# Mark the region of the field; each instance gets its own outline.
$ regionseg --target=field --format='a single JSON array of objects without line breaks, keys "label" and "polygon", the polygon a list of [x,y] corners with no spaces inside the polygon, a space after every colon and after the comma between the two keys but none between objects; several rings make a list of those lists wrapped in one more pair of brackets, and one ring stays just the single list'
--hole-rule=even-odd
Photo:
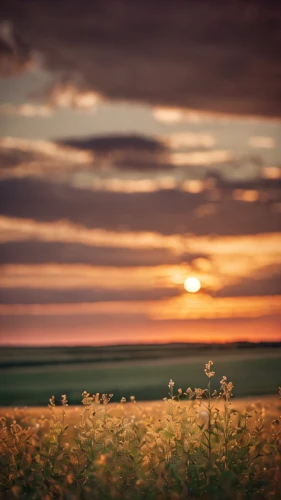
[{"label": "field", "polygon": [[[69,500],[130,499],[182,499],[187,498],[222,499],[281,499],[281,398],[280,380],[280,355],[276,349],[263,350],[264,358],[261,362],[261,351],[231,349],[226,352],[213,349],[213,363],[200,360],[206,353],[189,354],[181,358],[171,355],[168,363],[167,358],[139,359],[134,362],[113,360],[93,363],[86,362],[83,370],[80,362],[75,372],[73,359],[64,367],[33,362],[21,359],[16,368],[6,357],[5,382],[1,388],[2,394],[8,394],[9,390],[3,386],[9,383],[9,371],[14,377],[23,378],[26,392],[28,380],[32,388],[32,376],[40,374],[39,380],[34,379],[35,389],[31,396],[39,393],[41,383],[44,391],[49,390],[51,382],[62,388],[64,381],[69,388],[75,385],[72,394],[74,400],[82,379],[85,385],[80,386],[80,406],[68,406],[67,390],[61,391],[57,399],[49,393],[49,406],[23,408],[3,407],[0,411],[0,461],[0,499]],[[137,402],[132,383],[137,382],[137,388],[150,388],[150,397],[163,380],[157,401]],[[116,388],[121,381],[125,397],[114,403],[111,391],[105,392],[101,388],[110,383],[106,370],[107,364]],[[20,394],[23,399],[28,394],[20,388],[14,388],[13,398]],[[243,396],[252,391],[251,397],[235,398],[239,390]],[[275,395],[254,396],[268,392]],[[226,378],[231,370],[234,376]],[[44,373],[48,380],[44,386]]]},{"label": "field", "polygon": [[82,391],[109,393],[114,393],[113,401],[120,401],[121,397],[135,396],[138,401],[157,400],[166,396],[167,379],[174,379],[179,387],[198,386],[204,384],[204,374],[201,367],[209,358],[215,362],[218,376],[228,375],[234,384],[236,397],[256,396],[276,393],[276,388],[280,385],[281,359],[281,347],[241,345],[231,346],[200,346],[175,344],[171,345],[55,348],[35,349],[2,348],[0,355],[0,374],[1,378],[0,397],[0,405],[33,406],[45,406],[51,394],[59,398],[63,393],[67,393],[70,404],[80,404]]}]

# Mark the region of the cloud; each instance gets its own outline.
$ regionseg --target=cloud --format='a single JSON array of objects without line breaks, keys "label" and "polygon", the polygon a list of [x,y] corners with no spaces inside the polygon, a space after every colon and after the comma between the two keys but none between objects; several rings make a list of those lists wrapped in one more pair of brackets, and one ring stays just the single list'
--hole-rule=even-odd
[{"label": "cloud", "polygon": [[79,315],[81,317],[92,314],[96,317],[105,317],[111,315],[117,320],[118,317],[124,319],[132,317],[134,318],[147,315],[148,306],[151,302],[147,303],[145,300],[135,301],[124,301],[109,302],[72,303],[30,304],[0,304],[0,318],[2,324],[4,316],[25,316],[28,320],[30,316],[37,315],[45,317],[48,316],[61,316],[64,318]]},{"label": "cloud", "polygon": [[259,277],[260,271],[255,278],[250,276],[240,280],[237,282],[227,286],[220,290],[216,295],[220,297],[231,297],[242,296],[246,297],[251,296],[281,295],[281,271],[275,269],[270,276],[263,276]]},{"label": "cloud", "polygon": [[[1,286],[6,289],[17,288],[30,288],[59,290],[62,289],[91,289],[124,290],[132,290],[132,288],[145,291],[146,290],[168,288],[177,289],[183,292],[184,290],[183,284],[187,273],[191,272],[192,268],[192,260],[189,264],[190,256],[187,254],[182,257],[182,264],[179,262],[172,265],[152,266],[147,266],[143,267],[139,266],[131,267],[93,266],[85,263],[77,264],[66,264],[62,265],[58,263],[30,264],[4,264],[1,268]],[[219,289],[222,288],[222,282],[213,276],[207,276],[205,272],[205,281],[211,285],[215,283]],[[197,272],[200,279],[202,273]],[[47,275],[49,279],[45,279]]]},{"label": "cloud", "polygon": [[175,133],[168,136],[166,140],[171,149],[186,148],[211,148],[215,145],[215,140],[214,136],[208,133],[181,132],[179,133]]},{"label": "cloud", "polygon": [[11,23],[5,20],[5,21],[0,22],[0,75],[10,77],[29,70],[35,68],[35,60],[31,50],[19,34],[15,32]]},{"label": "cloud", "polygon": [[77,289],[66,289],[22,288],[0,288],[0,304],[7,305],[14,305],[18,304],[22,305],[65,304],[84,304],[102,302],[122,302],[149,301],[160,300],[164,298],[178,296],[180,293],[177,288],[157,288],[144,290],[140,289],[115,290],[103,288]]},{"label": "cloud", "polygon": [[75,148],[79,151],[86,151],[93,152],[95,156],[97,165],[100,170],[113,168],[121,171],[124,170],[140,171],[172,168],[173,166],[170,161],[169,150],[162,139],[153,138],[137,135],[128,135],[117,135],[101,136],[86,138],[78,138],[68,139],[58,142],[69,147]]},{"label": "cloud", "polygon": [[72,172],[83,166],[86,170],[93,162],[93,154],[89,152],[75,149],[49,141],[40,140],[36,141],[18,138],[8,137],[0,138],[0,179],[13,178],[38,177],[49,178],[58,180],[64,175]]},{"label": "cloud", "polygon": [[32,179],[13,179],[0,182],[0,210],[3,215],[14,217],[32,218],[44,222],[66,219],[74,223],[83,225],[89,228],[97,228],[111,230],[123,229],[139,232],[156,232],[167,235],[179,232],[184,233],[188,232],[198,235],[205,235],[210,233],[224,235],[252,234],[279,231],[280,227],[280,214],[271,210],[270,203],[248,203],[246,207],[244,202],[234,201],[229,196],[216,203],[216,212],[206,217],[197,217],[196,210],[200,205],[210,201],[208,191],[195,194],[176,190],[164,190],[151,193],[128,193],[97,191],[93,191],[85,189],[76,189],[63,184],[55,184]]},{"label": "cloud", "polygon": [[254,137],[250,137],[249,141],[248,141],[250,146],[253,148],[264,149],[271,149],[275,147],[275,141],[272,137],[256,136],[252,136]]},{"label": "cloud", "polygon": [[59,108],[71,108],[75,110],[95,112],[102,98],[97,93],[90,90],[82,89],[75,85],[75,82],[54,82],[51,86],[46,89],[44,93],[40,92],[30,96],[30,101],[22,104],[5,103],[0,105],[0,115],[13,116],[20,116],[28,118],[39,117],[44,118],[52,116],[55,110]]},{"label": "cloud", "polygon": [[215,299],[207,296],[193,297],[184,295],[168,298],[163,298],[159,300],[142,300],[142,293],[137,292],[141,298],[140,300],[121,300],[98,302],[48,303],[0,304],[0,313],[1,323],[3,316],[19,316],[24,317],[40,315],[45,316],[76,316],[93,315],[94,317],[109,316],[114,316],[117,321],[117,314],[122,320],[126,316],[145,316],[156,321],[178,320],[179,321],[207,319],[215,320],[227,318],[231,319],[240,318],[257,318],[265,316],[276,316],[280,313],[281,300],[281,296],[252,297],[248,297],[246,302],[244,297],[223,297]]},{"label": "cloud", "polygon": [[195,110],[190,110],[178,108],[160,107],[154,107],[152,110],[152,115],[156,120],[168,125],[182,123],[182,122],[193,123],[199,123],[204,120],[205,121],[212,120],[213,114],[209,113],[200,112]]},{"label": "cloud", "polygon": [[[86,263],[98,265],[123,265],[124,269],[133,264],[150,266],[150,262],[160,263],[162,258],[168,263],[178,265],[176,275],[180,275],[176,282],[183,283],[189,268],[191,272],[199,273],[204,283],[209,273],[223,277],[227,280],[215,289],[221,289],[227,283],[252,275],[265,266],[279,265],[281,257],[281,233],[268,233],[252,235],[220,236],[211,234],[206,236],[198,236],[190,234],[177,233],[170,235],[148,232],[110,231],[103,229],[90,229],[84,226],[71,223],[65,220],[57,220],[53,222],[40,222],[31,219],[3,217],[0,218],[0,235],[3,263],[40,263],[42,258],[49,262],[57,262],[61,263],[66,261],[84,259]],[[179,265],[181,261],[185,263],[183,270]],[[48,244],[40,246],[40,242]],[[105,250],[101,257],[101,249]],[[152,270],[148,267],[150,276]],[[206,213],[200,215],[208,217]],[[107,262],[101,261],[107,258]]]},{"label": "cloud", "polygon": [[14,116],[13,115],[26,117],[30,118],[37,117],[51,117],[52,112],[49,106],[45,104],[23,103],[25,104],[4,104],[0,105],[0,115]]},{"label": "cloud", "polygon": [[11,0],[5,5],[3,16],[15,25],[15,32],[20,34],[28,46],[42,54],[45,67],[55,74],[64,75],[71,81],[75,81],[78,75],[86,88],[109,99],[128,100],[147,103],[155,107],[178,108],[237,115],[258,115],[268,117],[281,117],[281,106],[279,95],[280,82],[279,69],[280,65],[279,32],[281,13],[280,5],[273,0],[246,4],[240,0],[232,4],[216,0],[211,10],[208,0],[201,1],[178,2],[176,7],[169,2],[156,0],[136,4],[126,0],[117,3],[113,0],[99,0],[85,4],[82,10],[78,0],[63,0],[58,3],[43,0],[34,7],[34,1]]},{"label": "cloud", "polygon": [[264,167],[262,170],[262,175],[264,178],[271,179],[281,179],[281,168],[276,166],[267,166],[269,167]]},{"label": "cloud", "polygon": [[1,159],[1,167],[12,166],[17,166],[21,162],[30,162],[33,160],[43,161],[46,159],[53,161],[58,161],[70,163],[86,164],[93,160],[93,155],[90,153],[85,151],[81,151],[49,141],[39,140],[37,141],[19,138],[8,137],[0,138],[0,149],[3,156]]},{"label": "cloud", "polygon": [[256,202],[259,198],[259,192],[255,190],[251,189],[246,190],[238,189],[234,189],[233,192],[233,199],[239,201],[252,202]]},{"label": "cloud", "polygon": [[207,111],[182,107],[155,106],[157,107],[152,107],[152,115],[156,121],[158,121],[166,125],[187,124],[213,123],[214,122],[223,124],[227,124],[239,121],[242,119],[250,123],[256,121],[257,119],[272,122],[279,121],[278,118],[262,116],[253,114],[245,115],[238,114],[221,111]]},{"label": "cloud", "polygon": [[76,148],[80,150],[92,151],[97,154],[104,154],[111,153],[114,151],[134,150],[138,152],[146,151],[151,153],[158,152],[162,152],[166,150],[165,144],[153,138],[149,138],[137,135],[110,135],[108,136],[100,136],[84,138],[79,138],[65,139],[57,142],[64,145]]},{"label": "cloud", "polygon": [[[137,135],[114,135],[110,136],[94,137],[84,139],[72,139],[61,141],[39,141],[7,137],[0,139],[0,174],[1,178],[22,177],[41,177],[52,178],[53,173],[81,173],[83,168],[84,172],[95,172],[101,174],[112,174],[112,172],[137,172],[173,170],[174,166],[171,162],[169,150],[164,141],[154,138],[149,138]],[[109,190],[115,190],[112,178],[95,177],[95,184],[99,190],[99,184],[107,186]],[[162,177],[157,180],[159,186],[168,184]],[[122,178],[116,178],[116,184],[122,184]],[[140,181],[143,179],[135,179],[135,181]],[[134,179],[126,179],[129,181]]]},{"label": "cloud", "polygon": [[269,258],[269,262],[279,260],[281,244],[281,232],[263,233],[252,235],[220,236],[212,234],[205,236],[198,236],[182,232],[179,226],[178,231],[171,235],[164,235],[154,232],[138,232],[126,231],[124,227],[118,231],[101,229],[91,229],[79,224],[75,224],[67,220],[56,220],[52,222],[41,222],[34,219],[19,218],[0,216],[0,243],[34,240],[45,242],[72,243],[95,247],[126,248],[136,250],[146,250],[157,249],[171,252],[179,256],[183,250],[195,254],[215,257],[220,261],[229,256],[232,264],[232,255],[236,254],[236,259],[240,256],[246,259],[246,268],[250,266],[256,259],[261,260]]},{"label": "cloud", "polygon": [[269,316],[279,314],[281,305],[281,295],[271,296],[249,296],[246,301],[244,297],[219,297],[215,298],[201,295],[192,297],[188,295],[182,295],[182,296],[164,300],[160,303],[156,303],[152,304],[150,312],[152,318],[160,320],[187,319],[197,319],[235,318]]},{"label": "cloud", "polygon": [[208,258],[203,253],[190,253],[186,252],[181,255],[164,248],[132,249],[124,247],[89,246],[75,243],[47,242],[32,240],[26,241],[0,243],[0,264],[40,264],[49,263],[72,264],[82,263],[98,266],[119,266],[123,267],[144,266],[153,266],[177,264],[181,261],[184,262],[191,262],[196,259],[201,258]]},{"label": "cloud", "polygon": [[54,82],[47,90],[44,97],[48,99],[47,100],[48,104],[51,109],[56,108],[68,108],[95,111],[97,107],[101,100],[101,96],[97,93],[89,89],[84,88],[80,85],[75,83],[75,81],[68,81],[60,80],[62,81]]},{"label": "cloud", "polygon": [[[178,188],[192,192],[198,192],[206,186],[205,177],[235,182],[239,179],[253,179],[259,176],[271,178],[276,174],[272,167],[268,167],[261,156],[248,154],[236,155],[231,151],[210,148],[215,139],[210,135],[202,133],[182,133],[169,136],[148,137],[134,134],[120,134],[82,138],[72,138],[54,141],[31,140],[4,136],[0,141],[0,175],[1,179],[12,178],[36,177],[50,179],[62,180],[76,186],[96,190],[134,192],[153,191]],[[194,190],[194,181],[201,182],[202,188]]]},{"label": "cloud", "polygon": [[186,166],[186,165],[206,167],[214,165],[229,163],[233,161],[235,157],[233,153],[229,151],[223,150],[210,150],[204,151],[194,151],[173,153],[171,156],[172,164],[178,166]]}]

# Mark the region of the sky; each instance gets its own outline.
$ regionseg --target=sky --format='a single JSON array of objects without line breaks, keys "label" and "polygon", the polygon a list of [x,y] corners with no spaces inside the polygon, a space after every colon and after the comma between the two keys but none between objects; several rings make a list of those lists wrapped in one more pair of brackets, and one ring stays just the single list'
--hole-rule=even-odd
[{"label": "sky", "polygon": [[[50,345],[182,342],[216,342],[281,340],[280,316],[281,304],[281,8],[278,0],[233,1],[181,0],[172,1],[90,0],[3,0],[0,17],[0,343],[7,345]],[[201,281],[201,290],[194,295],[186,291],[183,284],[189,276]]]}]

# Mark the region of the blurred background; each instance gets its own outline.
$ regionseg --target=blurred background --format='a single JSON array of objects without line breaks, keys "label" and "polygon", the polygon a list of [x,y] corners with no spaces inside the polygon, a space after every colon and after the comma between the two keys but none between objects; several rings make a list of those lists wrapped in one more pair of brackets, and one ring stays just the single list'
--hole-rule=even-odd
[{"label": "blurred background", "polygon": [[281,306],[281,81],[280,62],[281,4],[275,0],[198,2],[194,0],[135,2],[126,0],[65,1],[4,0],[0,13],[0,344],[0,405],[45,404],[52,394],[68,393],[70,402],[78,402],[83,390],[115,393],[116,397],[135,395],[139,399],[165,398],[170,377],[184,389],[204,382],[204,363],[211,359],[216,362],[218,377],[228,375],[234,383],[236,394],[241,396],[274,393],[281,384],[280,314]]}]

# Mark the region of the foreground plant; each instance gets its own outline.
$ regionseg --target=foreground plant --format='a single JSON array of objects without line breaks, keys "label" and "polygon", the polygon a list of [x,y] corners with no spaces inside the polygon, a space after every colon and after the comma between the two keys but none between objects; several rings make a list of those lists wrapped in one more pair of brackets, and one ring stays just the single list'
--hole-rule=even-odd
[{"label": "foreground plant", "polygon": [[233,385],[224,375],[217,390],[212,389],[212,381],[215,373],[212,369],[213,363],[209,360],[204,369],[207,380],[207,388],[181,389],[175,390],[173,379],[168,382],[168,397],[149,411],[147,404],[140,406],[132,395],[128,404],[123,397],[118,405],[109,404],[114,395],[82,393],[82,410],[78,421],[76,412],[68,407],[67,395],[61,397],[61,408],[57,407],[54,396],[50,398],[49,405],[50,417],[41,416],[35,420],[27,411],[18,410],[0,418],[0,499],[29,499],[40,500],[63,499],[69,500],[82,499],[181,499],[185,498],[244,499],[274,499],[281,498],[281,417],[270,419],[270,414],[266,419],[266,410],[262,403],[246,407],[242,412],[232,408],[231,402]]}]

